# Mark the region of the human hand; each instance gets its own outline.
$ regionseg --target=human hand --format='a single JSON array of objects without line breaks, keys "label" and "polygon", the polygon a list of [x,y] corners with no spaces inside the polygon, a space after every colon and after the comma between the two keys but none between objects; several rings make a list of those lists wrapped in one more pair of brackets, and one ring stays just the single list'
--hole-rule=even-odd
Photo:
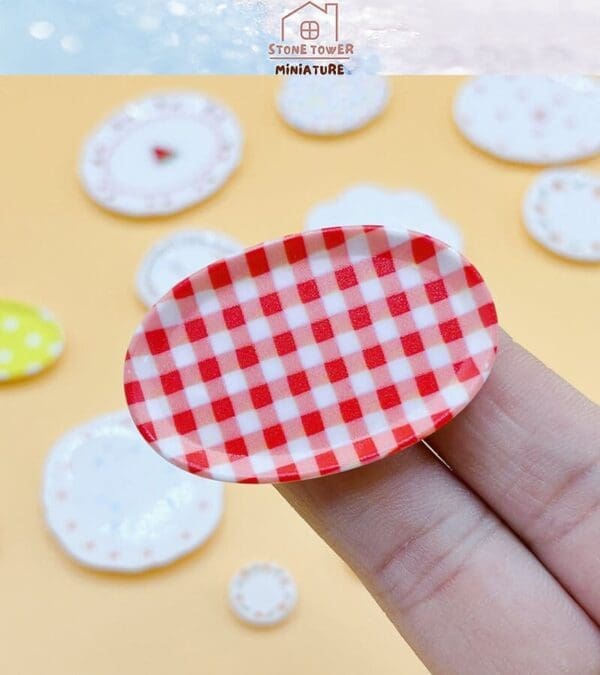
[{"label": "human hand", "polygon": [[324,478],[279,486],[280,492],[357,573],[394,624],[433,673],[494,674],[600,673],[600,410],[503,333],[496,365],[482,391],[456,419],[426,440],[452,470],[448,470],[423,443],[358,470]]}]

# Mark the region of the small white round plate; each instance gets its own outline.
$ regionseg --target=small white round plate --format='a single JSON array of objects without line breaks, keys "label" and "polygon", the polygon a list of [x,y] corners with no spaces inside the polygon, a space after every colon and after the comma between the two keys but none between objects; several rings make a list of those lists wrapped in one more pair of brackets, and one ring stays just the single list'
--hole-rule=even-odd
[{"label": "small white round plate", "polygon": [[530,187],[524,199],[523,210],[524,223],[531,236],[546,248],[563,257],[584,262],[600,262],[600,177],[583,171],[565,169],[563,170],[549,170],[541,173]]},{"label": "small white round plate", "polygon": [[292,127],[304,133],[316,135],[339,135],[356,130],[364,126],[383,112],[389,100],[389,85],[384,77],[359,73],[344,76],[296,76],[287,78],[280,90],[277,102],[279,111],[284,120]]},{"label": "small white round plate", "polygon": [[306,218],[305,229],[312,230],[339,225],[354,225],[377,224],[401,231],[410,230],[426,234],[442,241],[458,251],[463,251],[463,239],[460,231],[455,224],[443,218],[432,201],[427,196],[411,190],[395,191],[387,190],[373,185],[363,184],[347,190],[332,201],[320,203],[311,210]]},{"label": "small white round plate", "polygon": [[126,410],[100,417],[70,431],[57,442],[51,450],[46,463],[43,484],[43,504],[48,525],[66,551],[81,564],[101,570],[133,573],[168,564],[195,549],[206,540],[219,523],[223,510],[223,488],[221,483],[201,478],[180,470],[157,455],[140,435]]},{"label": "small white round plate", "polygon": [[294,580],[288,571],[276,564],[265,562],[257,562],[242,568],[232,579],[230,583],[229,594],[231,608],[238,617],[247,623],[258,626],[271,626],[281,622],[293,611],[297,602],[297,589]]},{"label": "small white round plate", "polygon": [[131,216],[156,216],[177,212],[205,199],[222,186],[240,162],[243,142],[241,128],[230,110],[214,100],[195,93],[173,93],[152,96],[132,102],[117,112],[92,134],[85,144],[80,162],[80,174],[84,187],[92,199],[107,209]]},{"label": "small white round plate", "polygon": [[136,287],[139,298],[148,308],[152,307],[162,296],[183,279],[218,259],[239,253],[243,250],[243,246],[225,235],[207,230],[184,230],[175,233],[161,240],[152,247],[144,257],[138,269],[136,280]]},{"label": "small white round plate", "polygon": [[466,138],[477,147],[502,159],[519,163],[539,165],[561,164],[600,154],[600,86],[591,78],[576,76],[553,77],[538,75],[484,75],[468,81],[459,91],[454,104],[454,115],[457,126]]}]

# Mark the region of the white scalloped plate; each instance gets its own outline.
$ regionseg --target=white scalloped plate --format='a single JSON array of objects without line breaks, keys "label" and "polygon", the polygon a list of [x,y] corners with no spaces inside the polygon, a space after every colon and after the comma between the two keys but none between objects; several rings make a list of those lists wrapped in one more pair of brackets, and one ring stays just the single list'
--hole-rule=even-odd
[{"label": "white scalloped plate", "polygon": [[223,487],[221,483],[194,476],[178,469],[158,456],[141,437],[126,410],[97,418],[68,432],[51,449],[45,467],[43,490],[43,501],[47,523],[65,550],[81,564],[101,570],[131,573],[165,565],[194,550],[205,541],[218,525],[223,512]]},{"label": "white scalloped plate", "polygon": [[356,225],[368,223],[379,224],[395,230],[410,230],[427,234],[440,240],[459,251],[463,251],[463,239],[460,231],[455,224],[443,218],[435,205],[427,196],[412,190],[393,191],[366,184],[362,184],[349,189],[340,194],[336,199],[318,204],[308,214],[305,223],[305,230],[321,229],[341,224]]}]

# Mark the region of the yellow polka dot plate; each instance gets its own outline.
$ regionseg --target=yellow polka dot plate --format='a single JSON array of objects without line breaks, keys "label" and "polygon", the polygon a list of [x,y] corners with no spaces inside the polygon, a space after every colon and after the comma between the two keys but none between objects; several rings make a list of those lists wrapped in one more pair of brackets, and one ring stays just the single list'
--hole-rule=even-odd
[{"label": "yellow polka dot plate", "polygon": [[0,299],[0,382],[17,380],[34,375],[44,370],[54,363],[63,351],[64,345],[64,337],[62,329],[53,316],[45,309],[9,300]]}]

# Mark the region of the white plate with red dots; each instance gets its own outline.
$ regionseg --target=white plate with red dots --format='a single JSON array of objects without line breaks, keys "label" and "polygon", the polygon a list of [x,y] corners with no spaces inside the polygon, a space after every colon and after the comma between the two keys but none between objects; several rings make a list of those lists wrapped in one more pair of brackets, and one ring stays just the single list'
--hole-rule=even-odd
[{"label": "white plate with red dots", "polygon": [[160,298],[180,281],[196,271],[216,260],[241,252],[243,248],[238,242],[223,234],[207,230],[193,230],[189,229],[174,233],[156,243],[143,258],[136,276],[136,289],[139,298],[148,308],[152,307]]},{"label": "white plate with red dots", "polygon": [[281,622],[293,611],[297,603],[297,588],[293,578],[287,570],[272,562],[257,562],[242,568],[232,579],[230,583],[229,594],[230,605],[233,611],[242,621],[257,626],[272,626]]},{"label": "white plate with red dots", "polygon": [[286,79],[278,95],[277,104],[280,115],[290,126],[303,133],[320,136],[339,135],[360,129],[382,114],[389,101],[389,83],[384,77],[354,72],[352,75],[336,76],[293,76]]},{"label": "white plate with red dots", "polygon": [[554,77],[538,75],[486,75],[468,81],[459,91],[455,101],[454,112],[456,124],[465,137],[477,147],[502,159],[520,163],[539,165],[561,164],[600,154],[600,85],[591,78],[575,76]]},{"label": "white plate with red dots", "polygon": [[176,468],[159,457],[141,438],[127,411],[120,411],[97,418],[68,432],[51,449],[46,463],[43,487],[43,501],[46,519],[51,530],[65,550],[82,565],[107,571],[133,573],[168,564],[200,546],[217,527],[223,512],[223,484],[191,475]]},{"label": "white plate with red dots", "polygon": [[524,222],[528,231],[537,242],[559,256],[583,262],[600,262],[600,177],[587,172],[569,169],[544,171],[538,176],[526,194],[523,207]]},{"label": "white plate with red dots", "polygon": [[158,216],[178,212],[207,198],[223,185],[240,162],[243,142],[241,129],[233,113],[221,103],[195,93],[172,93],[147,97],[130,103],[118,111],[93,133],[84,146],[80,167],[81,181],[91,198],[107,209],[130,216]]}]

